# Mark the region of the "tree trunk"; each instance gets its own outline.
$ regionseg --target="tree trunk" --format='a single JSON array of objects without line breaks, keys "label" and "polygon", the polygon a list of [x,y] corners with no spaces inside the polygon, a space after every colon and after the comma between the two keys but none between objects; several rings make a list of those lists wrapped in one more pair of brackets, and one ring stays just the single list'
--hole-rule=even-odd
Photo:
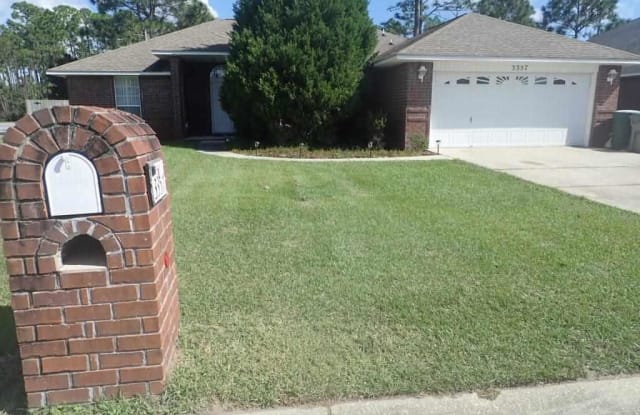
[{"label": "tree trunk", "polygon": [[414,24],[413,37],[417,36],[422,33],[421,26],[421,5],[422,1],[420,0],[415,0],[414,3]]}]

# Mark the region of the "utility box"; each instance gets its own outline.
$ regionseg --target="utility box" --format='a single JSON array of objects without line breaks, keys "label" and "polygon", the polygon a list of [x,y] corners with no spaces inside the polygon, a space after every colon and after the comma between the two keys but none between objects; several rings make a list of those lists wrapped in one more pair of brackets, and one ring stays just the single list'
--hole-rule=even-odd
[{"label": "utility box", "polygon": [[112,109],[67,106],[41,110],[23,118],[8,130],[0,147],[0,208],[1,226],[27,401],[30,409],[55,404],[91,402],[110,397],[161,393],[174,360],[179,323],[178,292],[170,204],[160,144],[153,130],[140,117]]}]

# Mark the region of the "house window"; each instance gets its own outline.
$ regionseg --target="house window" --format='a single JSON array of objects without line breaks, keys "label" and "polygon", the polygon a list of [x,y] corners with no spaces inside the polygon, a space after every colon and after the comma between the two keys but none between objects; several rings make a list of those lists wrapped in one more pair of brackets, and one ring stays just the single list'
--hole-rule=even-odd
[{"label": "house window", "polygon": [[565,85],[566,83],[567,82],[563,79],[559,78],[554,78],[553,85]]},{"label": "house window", "polygon": [[461,78],[456,81],[456,84],[461,85],[468,85],[470,84],[470,80],[467,76],[467,78]]},{"label": "house window", "polygon": [[140,90],[138,78],[134,76],[116,76],[114,78],[116,107],[121,110],[141,116],[141,107]]},{"label": "house window", "polygon": [[520,82],[523,85],[529,85],[529,77],[527,76],[517,76],[516,79],[516,81]]},{"label": "house window", "polygon": [[490,83],[490,78],[486,76],[478,76],[476,79],[476,84],[481,85],[489,85]]}]

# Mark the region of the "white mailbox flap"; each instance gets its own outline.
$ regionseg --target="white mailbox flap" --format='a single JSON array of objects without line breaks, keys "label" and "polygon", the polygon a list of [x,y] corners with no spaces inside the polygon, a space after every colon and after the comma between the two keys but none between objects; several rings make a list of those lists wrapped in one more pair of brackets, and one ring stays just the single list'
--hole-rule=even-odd
[{"label": "white mailbox flap", "polygon": [[44,178],[50,217],[61,216],[86,215],[102,213],[102,203],[98,177],[95,167],[91,161],[81,154],[73,152],[64,152],[56,155],[48,162],[45,169]]}]

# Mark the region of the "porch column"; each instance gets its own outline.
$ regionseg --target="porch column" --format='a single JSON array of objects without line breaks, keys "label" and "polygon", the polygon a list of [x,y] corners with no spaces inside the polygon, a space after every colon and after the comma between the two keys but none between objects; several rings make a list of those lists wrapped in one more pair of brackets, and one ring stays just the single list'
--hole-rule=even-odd
[{"label": "porch column", "polygon": [[173,127],[175,139],[184,139],[184,86],[182,70],[182,63],[179,58],[172,57],[170,60],[171,80],[172,94],[174,102]]}]

